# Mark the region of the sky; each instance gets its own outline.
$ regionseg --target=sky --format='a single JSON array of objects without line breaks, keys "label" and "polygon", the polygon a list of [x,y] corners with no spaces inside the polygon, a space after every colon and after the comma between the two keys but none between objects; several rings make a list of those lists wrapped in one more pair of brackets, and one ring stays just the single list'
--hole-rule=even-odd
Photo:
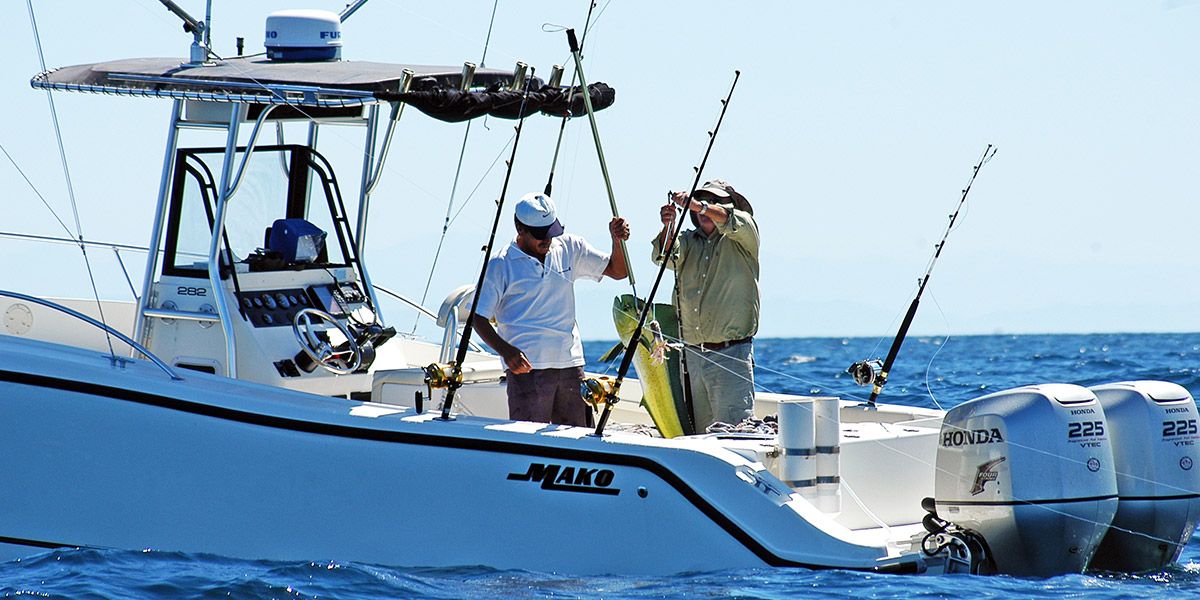
[{"label": "sky", "polygon": [[[596,116],[618,207],[631,224],[630,250],[639,293],[646,295],[655,276],[649,250],[665,191],[689,189],[736,69],[741,75],[703,175],[727,180],[753,203],[762,238],[760,336],[893,336],[982,150],[993,143],[999,151],[981,172],[933,273],[911,332],[919,334],[1200,331],[1194,234],[1200,213],[1194,181],[1200,152],[1200,0],[1125,2],[642,2],[598,0],[583,54],[588,81],[604,81],[617,89],[617,103]],[[458,212],[433,269],[465,129],[409,110],[401,120],[381,184],[373,196],[366,257],[374,281],[419,300],[433,271],[426,305],[436,309],[450,289],[475,281],[504,176],[503,161],[488,171],[512,135],[513,122],[490,119],[472,124],[452,212]],[[171,102],[58,92],[55,97],[83,232],[90,239],[144,246],[148,242]],[[344,60],[457,65],[481,60],[494,2],[372,0],[343,25]],[[191,39],[155,0],[86,3],[34,0],[47,67],[141,56],[186,56]],[[0,143],[73,234],[75,226],[45,93],[28,87],[40,67],[25,2],[9,2],[0,26],[0,78],[7,116],[0,120]],[[583,29],[588,1],[500,0],[484,65],[505,70],[524,60],[542,74],[570,59],[562,25]],[[555,178],[555,198],[566,229],[606,249],[609,206],[587,120],[569,122]],[[48,296],[89,297],[88,273],[77,249],[0,238],[0,287]],[[508,243],[512,201],[545,185],[559,125],[557,118],[528,119],[517,153],[498,243]],[[261,50],[265,15],[285,8],[341,9],[343,1],[299,2],[253,1],[213,3],[214,48],[232,56],[235,36],[244,36],[249,53]],[[67,233],[7,158],[0,156],[0,230],[59,236]],[[576,283],[578,318],[584,339],[614,339],[610,300],[630,290],[628,282]],[[323,130],[319,149],[335,160],[346,195],[356,196],[362,129]],[[92,267],[102,297],[129,300],[129,287],[111,251],[92,250]],[[412,328],[412,313],[386,304],[388,319],[400,329]],[[144,267],[141,255],[121,255],[138,289]],[[189,132],[182,146],[220,144],[212,134]],[[193,16],[205,13],[201,0],[179,1]],[[291,127],[288,141],[302,141],[303,129]],[[658,298],[669,298],[669,273]]]}]

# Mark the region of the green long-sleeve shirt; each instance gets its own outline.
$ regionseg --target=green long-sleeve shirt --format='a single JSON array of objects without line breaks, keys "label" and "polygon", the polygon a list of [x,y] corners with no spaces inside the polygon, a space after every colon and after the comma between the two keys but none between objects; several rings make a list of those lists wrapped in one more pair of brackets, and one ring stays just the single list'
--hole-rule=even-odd
[{"label": "green long-sleeve shirt", "polygon": [[[759,231],[756,223],[749,213],[726,206],[730,217],[707,238],[698,228],[682,231],[675,245],[674,257],[666,262],[676,273],[679,294],[675,303],[679,313],[685,341],[692,344],[715,343],[751,337],[757,332],[760,307],[758,284],[759,270]],[[661,264],[661,236],[655,236],[652,242],[654,262]]]}]

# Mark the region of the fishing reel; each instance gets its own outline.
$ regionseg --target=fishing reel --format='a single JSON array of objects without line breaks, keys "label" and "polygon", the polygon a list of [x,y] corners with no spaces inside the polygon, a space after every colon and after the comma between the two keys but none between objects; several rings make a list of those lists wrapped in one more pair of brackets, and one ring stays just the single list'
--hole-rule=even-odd
[{"label": "fishing reel", "polygon": [[882,361],[878,359],[871,359],[858,361],[854,363],[847,368],[846,372],[851,375],[857,385],[864,386],[869,386],[874,384],[878,381],[881,385],[886,378],[882,375]]},{"label": "fishing reel", "polygon": [[599,410],[604,404],[615,404],[618,400],[616,386],[616,380],[607,376],[585,378],[581,382],[580,388],[583,401],[593,407],[594,410]]},{"label": "fishing reel", "polygon": [[439,389],[448,388],[452,386],[457,387],[461,386],[462,382],[462,376],[461,372],[455,373],[454,363],[433,363],[423,368],[426,385],[431,389]]}]

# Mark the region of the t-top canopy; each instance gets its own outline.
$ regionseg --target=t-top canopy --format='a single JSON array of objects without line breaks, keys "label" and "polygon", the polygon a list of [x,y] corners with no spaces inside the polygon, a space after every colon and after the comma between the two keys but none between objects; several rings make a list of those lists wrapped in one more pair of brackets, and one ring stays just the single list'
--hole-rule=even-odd
[{"label": "t-top canopy", "polygon": [[[135,58],[66,67],[40,73],[31,80],[31,86],[41,89],[194,100],[321,107],[350,107],[379,102],[402,101],[441,121],[461,121],[485,115],[516,119],[524,97],[526,115],[540,111],[550,115],[567,116],[583,114],[582,94],[579,89],[546,87],[534,77],[529,95],[511,90],[512,72],[493,69],[477,69],[472,80],[473,91],[461,92],[462,68],[441,66],[407,65],[353,61],[317,62],[278,62],[259,57],[240,57],[222,60],[208,66],[187,66],[177,58]],[[603,83],[589,85],[594,111],[606,108],[615,101],[615,91]],[[409,92],[399,92],[406,70],[414,72]]]}]

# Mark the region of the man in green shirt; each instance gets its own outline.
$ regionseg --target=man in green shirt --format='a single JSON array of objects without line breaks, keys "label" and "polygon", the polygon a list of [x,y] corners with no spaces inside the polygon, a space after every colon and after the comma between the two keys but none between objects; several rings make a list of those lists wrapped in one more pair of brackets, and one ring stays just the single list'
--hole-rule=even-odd
[{"label": "man in green shirt", "polygon": [[664,260],[675,271],[677,292],[675,303],[686,348],[685,359],[690,385],[696,431],[703,432],[714,422],[737,423],[753,414],[754,385],[753,380],[752,336],[757,332],[760,304],[758,287],[759,267],[759,233],[750,202],[725,181],[713,179],[697,189],[688,208],[694,228],[681,232],[670,257],[663,257],[663,248],[674,226],[677,206],[687,206],[687,193],[673,193],[669,202],[659,210],[664,229],[653,241],[654,261],[659,264]]}]

